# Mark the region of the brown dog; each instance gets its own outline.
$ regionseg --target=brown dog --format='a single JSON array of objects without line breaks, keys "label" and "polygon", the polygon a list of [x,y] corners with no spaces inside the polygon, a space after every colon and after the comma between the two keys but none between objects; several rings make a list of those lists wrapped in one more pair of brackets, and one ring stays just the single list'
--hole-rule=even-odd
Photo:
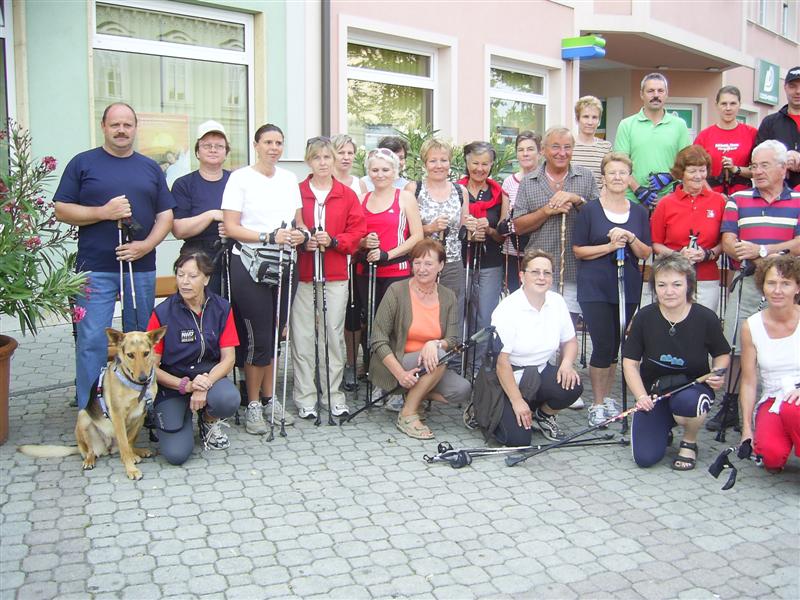
[{"label": "brown dog", "polygon": [[137,448],[133,445],[144,422],[146,401],[154,399],[157,389],[155,373],[155,354],[152,347],[165,335],[165,326],[150,332],[130,332],[126,334],[110,328],[106,329],[110,348],[114,353],[114,360],[109,362],[103,376],[101,393],[99,397],[92,396],[87,407],[79,411],[75,431],[77,446],[33,445],[22,445],[17,449],[24,454],[34,457],[61,457],[80,453],[83,458],[83,470],[93,469],[98,456],[115,453],[118,449],[129,479],[141,479],[142,473],[136,466],[142,459],[153,455],[149,449]]}]

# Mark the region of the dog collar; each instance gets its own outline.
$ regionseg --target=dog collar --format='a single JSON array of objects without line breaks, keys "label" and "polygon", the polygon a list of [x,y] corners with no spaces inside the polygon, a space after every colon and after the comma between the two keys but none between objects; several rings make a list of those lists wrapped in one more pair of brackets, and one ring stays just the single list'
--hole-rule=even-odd
[{"label": "dog collar", "polygon": [[115,374],[120,382],[128,388],[139,392],[138,401],[146,400],[145,401],[148,408],[153,404],[154,398],[150,388],[155,376],[155,369],[153,366],[147,379],[144,384],[131,380],[119,367],[119,360],[117,359],[114,367],[112,370]]}]

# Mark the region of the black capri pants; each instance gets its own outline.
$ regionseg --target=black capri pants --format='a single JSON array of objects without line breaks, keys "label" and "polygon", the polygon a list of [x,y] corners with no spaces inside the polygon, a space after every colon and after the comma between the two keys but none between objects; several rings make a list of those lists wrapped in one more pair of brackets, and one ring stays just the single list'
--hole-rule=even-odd
[{"label": "black capri pants", "polygon": [[[583,392],[583,384],[578,384],[571,390],[564,389],[557,381],[558,368],[548,363],[545,368],[540,374],[541,384],[535,398],[525,400],[533,412],[544,404],[556,411],[564,409],[574,403]],[[501,420],[494,432],[494,436],[499,443],[508,446],[526,446],[531,444],[533,429],[526,429],[518,425],[516,417],[509,398],[505,396],[503,402],[503,411]]]},{"label": "black capri pants", "polygon": [[[159,451],[170,464],[177,465],[183,464],[190,456],[194,448],[194,438],[192,412],[189,408],[190,395],[180,395],[176,390],[167,390],[158,394],[154,408],[154,418],[159,439]],[[234,414],[240,405],[240,394],[232,382],[225,377],[214,383],[207,393],[206,411],[211,417],[225,419]]]},{"label": "black capri pants", "polygon": [[[611,366],[612,362],[616,362],[620,342],[619,305],[605,302],[580,302],[585,324],[588,328],[592,344],[592,352],[590,360],[590,366],[598,368],[607,368]],[[626,315],[626,329],[636,309],[637,303],[626,303],[625,307]]]},{"label": "black capri pants", "polygon": [[[241,343],[236,349],[236,364],[241,368],[245,363],[261,367],[271,365],[274,349],[275,305],[277,301],[277,286],[254,282],[242,264],[240,255],[231,255],[230,267],[232,303],[237,331]],[[288,259],[284,265],[284,279],[282,284],[281,299],[280,332],[286,324],[287,305],[289,298],[288,273],[289,267]],[[296,292],[297,268],[293,271],[292,298]]]}]

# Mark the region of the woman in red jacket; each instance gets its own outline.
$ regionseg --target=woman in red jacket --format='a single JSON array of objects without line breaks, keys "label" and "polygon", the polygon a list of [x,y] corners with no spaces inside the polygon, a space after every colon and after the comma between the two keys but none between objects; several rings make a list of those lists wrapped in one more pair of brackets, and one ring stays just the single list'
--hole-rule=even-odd
[{"label": "woman in red jacket", "polygon": [[[364,216],[357,196],[353,190],[333,177],[335,150],[328,138],[318,137],[309,140],[306,147],[305,160],[312,172],[300,185],[303,220],[313,234],[300,253],[298,259],[299,282],[291,317],[292,334],[291,338],[294,375],[294,400],[301,418],[316,418],[318,414],[316,369],[319,365],[319,383],[325,399],[321,403],[322,408],[328,409],[327,389],[330,390],[331,415],[338,416],[348,413],[344,392],[339,390],[344,366],[344,357],[340,342],[343,338],[345,315],[348,297],[348,280],[347,257],[357,249],[360,241],[366,234]],[[315,361],[315,347],[320,351]],[[327,331],[322,330],[327,321]],[[315,332],[315,318],[318,325]]]}]

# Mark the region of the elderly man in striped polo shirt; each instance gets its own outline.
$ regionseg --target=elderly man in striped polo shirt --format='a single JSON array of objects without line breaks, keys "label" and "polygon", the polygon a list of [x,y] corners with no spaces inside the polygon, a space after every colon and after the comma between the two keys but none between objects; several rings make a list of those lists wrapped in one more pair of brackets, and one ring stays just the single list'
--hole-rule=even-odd
[{"label": "elderly man in striped polo shirt", "polygon": [[[745,266],[752,265],[769,255],[787,251],[795,256],[800,255],[800,192],[793,192],[786,183],[787,165],[787,147],[777,140],[766,140],[753,149],[751,166],[755,188],[735,192],[726,203],[721,229],[723,250],[731,258],[737,261],[746,261]],[[737,301],[741,298],[738,324],[735,319],[736,307],[730,303],[725,320],[725,334],[730,344],[738,351],[741,346],[739,339],[742,322],[760,309],[762,293],[757,287],[752,276],[746,276],[741,281],[742,288],[740,297],[738,290],[733,294]],[[707,423],[707,428],[713,430],[718,429],[722,418],[718,415]],[[729,412],[728,426],[738,424],[738,414]],[[733,361],[730,376],[735,379],[735,371],[738,367],[738,360]],[[735,345],[733,338],[734,330],[738,333]],[[753,269],[745,269],[752,275]]]}]

